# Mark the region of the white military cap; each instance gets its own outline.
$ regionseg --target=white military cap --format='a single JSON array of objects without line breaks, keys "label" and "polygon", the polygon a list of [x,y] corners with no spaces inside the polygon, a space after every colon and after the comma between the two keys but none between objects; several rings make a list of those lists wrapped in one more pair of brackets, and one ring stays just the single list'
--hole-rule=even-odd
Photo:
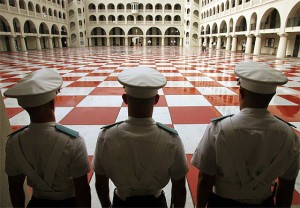
[{"label": "white military cap", "polygon": [[16,84],[4,92],[4,96],[13,98],[17,98],[19,105],[24,108],[34,107],[42,105],[54,99],[57,93],[62,85],[63,81],[59,73],[55,72],[54,70],[48,69],[40,69],[29,74],[21,80]]},{"label": "white military cap", "polygon": [[257,62],[240,62],[235,68],[235,73],[239,78],[241,88],[242,87],[245,89],[249,90],[249,91],[261,94],[272,94],[276,92],[276,86],[286,84],[288,80],[286,76],[282,73],[266,64]]},{"label": "white military cap", "polygon": [[140,98],[148,98],[153,97],[158,93],[158,89],[159,89],[165,86],[167,82],[165,76],[156,70],[146,67],[135,67],[133,68],[128,68],[121,72],[118,76],[118,80],[123,86],[124,84],[125,91],[127,94],[133,97]]}]

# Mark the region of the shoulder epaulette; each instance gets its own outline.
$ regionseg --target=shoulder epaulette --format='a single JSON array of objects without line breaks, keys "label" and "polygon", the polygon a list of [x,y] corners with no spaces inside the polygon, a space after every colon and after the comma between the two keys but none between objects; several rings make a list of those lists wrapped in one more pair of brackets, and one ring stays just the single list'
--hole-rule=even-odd
[{"label": "shoulder epaulette", "polygon": [[294,128],[298,128],[297,127],[290,123],[286,121],[281,118],[274,115],[276,118],[282,121],[290,126]]},{"label": "shoulder epaulette", "polygon": [[230,114],[228,115],[227,115],[216,118],[211,119],[211,122],[217,122],[229,117],[233,116],[235,114]]},{"label": "shoulder epaulette", "polygon": [[74,130],[58,124],[56,126],[55,124],[55,129],[72,137],[77,138],[79,136],[79,132],[78,132]]},{"label": "shoulder epaulette", "polygon": [[163,129],[173,134],[178,135],[178,132],[174,129],[167,126],[161,123],[157,122],[156,121],[157,126],[158,126]]},{"label": "shoulder epaulette", "polygon": [[27,125],[13,132],[6,137],[9,137],[27,128],[29,126]]},{"label": "shoulder epaulette", "polygon": [[101,127],[101,129],[107,129],[119,124],[123,123],[125,121],[121,121],[111,124]]}]

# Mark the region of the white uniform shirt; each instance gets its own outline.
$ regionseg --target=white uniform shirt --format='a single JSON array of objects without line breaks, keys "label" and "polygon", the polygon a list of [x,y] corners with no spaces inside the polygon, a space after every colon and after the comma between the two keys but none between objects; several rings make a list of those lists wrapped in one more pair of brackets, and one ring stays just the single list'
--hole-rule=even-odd
[{"label": "white uniform shirt", "polygon": [[[6,147],[6,160],[5,169],[8,176],[16,176],[22,174],[24,174],[15,157],[12,142],[19,137],[21,149],[25,158],[39,176],[42,178],[44,177],[44,172],[48,163],[49,157],[54,146],[57,140],[62,137],[66,137],[69,138],[70,136],[55,129],[56,122],[49,122],[45,123],[32,123],[25,129],[12,135],[8,140]],[[64,198],[69,198],[75,196],[73,178],[80,177],[88,173],[90,169],[87,152],[84,139],[80,137],[69,139],[57,168],[53,182],[52,189],[58,192],[65,191],[70,192],[70,196],[64,196]],[[35,189],[39,190],[34,181],[29,178],[27,180],[28,185],[32,187],[34,192]]]},{"label": "white uniform shirt", "polygon": [[[278,155],[286,139],[287,138],[288,151],[282,152],[284,159],[279,161],[275,166],[259,184],[256,188],[256,196],[260,196],[260,199],[254,199],[254,197],[244,198],[247,194],[239,192],[241,184],[237,174],[237,169],[233,159],[228,148],[225,144],[228,144],[231,138],[224,137],[224,131],[221,125],[221,121],[212,123],[207,127],[206,131],[195,152],[192,159],[192,164],[204,173],[209,175],[216,176],[216,184],[213,191],[218,195],[222,197],[238,200],[248,200],[249,203],[258,203],[271,195],[270,187],[272,182],[278,177],[289,180],[296,178],[299,170],[299,139],[289,126],[285,123],[276,118],[265,109],[256,109],[246,108],[237,114],[231,117],[238,144],[234,144],[242,155],[234,155],[243,161],[251,178],[257,177],[262,171],[266,169],[269,165]],[[290,134],[286,133],[290,130]],[[287,135],[290,135],[288,139]]]},{"label": "white uniform shirt", "polygon": [[[94,171],[100,175],[105,175],[111,179],[117,188],[118,195],[121,192],[126,194],[125,198],[131,195],[132,191],[142,191],[149,190],[149,192],[161,190],[164,186],[165,187],[171,178],[177,180],[185,177],[188,171],[188,167],[184,148],[181,140],[179,136],[171,133],[157,126],[155,121],[151,118],[141,118],[141,119],[129,117],[125,122],[103,130],[99,135],[93,161]],[[123,166],[128,166],[139,180],[141,178],[154,155],[155,148],[159,138],[166,143],[166,149],[157,157],[160,158],[156,161],[155,170],[147,186],[141,186],[137,188],[133,188],[131,183],[127,180],[122,171]],[[121,158],[113,160],[120,151]],[[121,159],[125,158],[125,162]],[[143,193],[147,195],[147,191]],[[120,140],[116,143],[114,142]]]}]

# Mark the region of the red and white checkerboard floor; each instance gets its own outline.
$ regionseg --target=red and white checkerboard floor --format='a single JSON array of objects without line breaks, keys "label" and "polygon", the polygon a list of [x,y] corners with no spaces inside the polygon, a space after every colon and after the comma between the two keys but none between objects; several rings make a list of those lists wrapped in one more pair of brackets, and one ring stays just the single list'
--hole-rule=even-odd
[{"label": "red and white checkerboard floor", "polygon": [[[272,56],[256,56],[220,51],[210,51],[202,55],[199,48],[165,47],[96,47],[94,48],[60,49],[10,53],[4,52],[0,53],[0,86],[2,94],[9,87],[13,85],[28,73],[41,68],[51,68],[57,70],[62,76],[64,81],[63,88],[56,100],[56,113],[57,121],[80,132],[85,138],[90,158],[92,158],[98,134],[103,125],[126,119],[127,115],[127,109],[121,98],[124,89],[117,81],[117,74],[126,67],[147,66],[158,70],[166,76],[168,81],[166,87],[159,91],[161,98],[154,111],[154,119],[175,128],[181,135],[189,161],[211,118],[238,112],[238,88],[233,71],[236,64],[244,60],[250,60],[267,63],[286,74],[289,80],[287,84],[278,88],[276,96],[272,100],[269,108],[271,112],[298,127],[298,136],[300,129],[300,59],[279,60]],[[29,123],[29,118],[26,112],[19,107],[15,99],[3,98],[13,131]],[[192,207],[195,200],[197,176],[197,171],[191,166],[187,179],[188,192],[187,207]],[[91,184],[93,195],[93,207],[99,206],[99,202],[95,193],[93,172],[90,172]],[[300,179],[297,183],[293,205],[300,205]],[[169,184],[165,191],[168,199],[170,198]]]}]

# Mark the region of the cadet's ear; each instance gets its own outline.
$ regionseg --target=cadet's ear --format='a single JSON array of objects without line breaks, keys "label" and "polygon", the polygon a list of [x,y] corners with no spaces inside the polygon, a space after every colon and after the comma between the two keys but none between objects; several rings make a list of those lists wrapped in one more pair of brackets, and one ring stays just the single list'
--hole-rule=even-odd
[{"label": "cadet's ear", "polygon": [[125,104],[128,104],[128,98],[127,94],[123,94],[122,97],[123,100]]},{"label": "cadet's ear", "polygon": [[155,103],[153,104],[157,104],[159,100],[160,97],[159,94],[156,94],[155,99]]}]

